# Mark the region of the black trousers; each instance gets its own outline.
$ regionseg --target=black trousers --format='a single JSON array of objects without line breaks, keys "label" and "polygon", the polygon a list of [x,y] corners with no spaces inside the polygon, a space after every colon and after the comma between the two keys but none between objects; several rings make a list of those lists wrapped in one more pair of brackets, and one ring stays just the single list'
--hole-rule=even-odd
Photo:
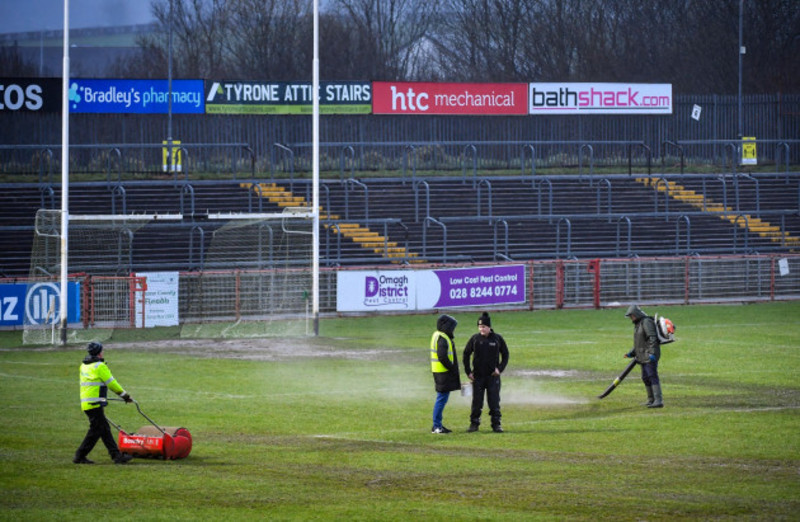
[{"label": "black trousers", "polygon": [[489,375],[484,377],[475,377],[473,384],[473,394],[470,420],[472,424],[480,424],[480,419],[484,402],[484,393],[487,399],[492,426],[500,426],[501,422],[500,399],[501,380],[499,376],[493,376]]},{"label": "black trousers", "polygon": [[660,381],[658,373],[658,361],[652,361],[645,364],[641,364],[641,369],[642,381],[644,382],[645,386],[660,385]]},{"label": "black trousers", "polygon": [[89,428],[85,437],[76,452],[76,458],[84,458],[89,454],[96,444],[101,438],[112,459],[118,456],[120,452],[113,436],[108,422],[105,416],[103,407],[99,407],[84,411],[89,420]]}]

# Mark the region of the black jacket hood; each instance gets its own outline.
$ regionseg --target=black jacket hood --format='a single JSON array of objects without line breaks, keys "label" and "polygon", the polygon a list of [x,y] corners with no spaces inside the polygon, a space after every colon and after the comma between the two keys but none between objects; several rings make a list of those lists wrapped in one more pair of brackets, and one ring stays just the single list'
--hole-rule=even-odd
[{"label": "black jacket hood", "polygon": [[454,333],[457,323],[456,319],[449,315],[443,314],[438,318],[437,323],[437,330],[443,332],[449,336],[453,338]]},{"label": "black jacket hood", "polygon": [[629,307],[625,315],[627,317],[631,317],[637,322],[643,318],[647,316],[647,315],[639,306],[634,304]]}]

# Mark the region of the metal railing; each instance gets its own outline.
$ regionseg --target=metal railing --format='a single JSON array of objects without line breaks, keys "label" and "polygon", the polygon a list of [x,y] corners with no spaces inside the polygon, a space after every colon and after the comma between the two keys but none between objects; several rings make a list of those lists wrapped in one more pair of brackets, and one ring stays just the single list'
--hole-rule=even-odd
[{"label": "metal railing", "polygon": [[[586,260],[545,260],[524,262],[524,300],[515,304],[493,305],[494,308],[516,310],[569,309],[619,307],[634,302],[643,306],[784,301],[800,299],[800,254],[766,255],[630,257],[609,257]],[[293,308],[280,309],[280,317],[271,315],[276,302],[289,303],[278,294],[298,291],[296,282],[308,280],[309,266],[290,280],[276,276],[276,270],[229,270],[179,272],[179,292],[176,300],[180,324],[276,320],[284,321],[309,314],[301,295],[293,297]],[[131,298],[144,287],[133,274],[112,278],[88,273],[72,279],[80,282],[81,303],[93,305],[94,311],[84,308],[83,323],[72,323],[69,328],[132,328],[133,303],[145,300]],[[344,267],[323,267],[320,271],[320,312],[327,317],[339,316],[343,313],[337,309],[337,293],[352,292],[352,288],[337,288],[338,274],[349,269]],[[402,268],[413,282],[416,274],[443,269],[487,266],[452,264],[442,265],[407,265]],[[29,278],[0,278],[0,290],[7,285],[25,284]],[[385,267],[365,265],[357,269],[381,271]],[[22,325],[0,327],[4,329],[20,329]],[[210,329],[209,333],[217,335],[218,329]],[[498,262],[493,266],[502,266],[508,263]],[[345,312],[355,316],[361,312]],[[406,313],[420,313],[415,309]],[[113,278],[116,284],[107,284]]]},{"label": "metal railing", "polygon": [[[466,204],[459,206],[470,214],[459,215],[441,206],[453,200],[445,191],[448,183],[439,178],[418,179],[405,193],[391,192],[393,201],[399,204],[397,212],[374,202],[373,193],[387,184],[386,180],[349,179],[342,183],[328,180],[321,184],[321,202],[327,226],[355,218],[375,224],[373,210],[382,210],[387,223],[397,224],[387,234],[401,234],[405,242],[422,258],[434,262],[474,261],[474,251],[491,260],[566,259],[577,256],[723,254],[792,251],[800,234],[800,175],[781,173],[718,175],[658,175],[649,189],[622,174],[602,178],[591,188],[571,177],[572,186],[559,184],[570,177],[538,177],[531,188],[523,181],[527,195],[521,211],[509,214],[506,197],[500,191],[504,178],[481,179],[475,190],[463,186]],[[210,211],[229,211],[233,209],[262,212],[271,204],[260,192],[259,185],[246,189],[237,181],[179,181],[167,183],[135,181],[107,185],[107,181],[73,183],[71,203],[73,213],[130,214],[179,211],[184,222],[162,224],[174,230],[175,236],[190,244],[185,255],[148,256],[147,268],[179,269],[204,267],[203,232],[214,229],[204,223]],[[0,229],[6,236],[19,238],[33,229],[16,226],[22,216],[13,213],[27,197],[30,216],[39,208],[56,209],[58,185],[1,184],[0,192],[14,196],[14,203],[2,205],[2,211],[12,217],[0,219]],[[31,235],[3,246],[4,257],[0,272],[7,274],[28,270],[30,251],[23,248]],[[693,211],[672,197],[670,180],[693,184],[706,195]],[[323,263],[346,264],[375,260],[368,255],[343,254],[339,245],[330,245],[323,253]],[[563,209],[566,189],[568,200],[582,190],[585,203],[573,212],[554,212],[556,195]],[[457,226],[470,223],[485,227],[483,237],[463,238]],[[623,200],[616,188],[625,183],[639,187],[636,199]],[[299,193],[310,188],[309,180],[295,180],[294,185]],[[639,229],[655,227],[654,220],[660,220],[659,233],[638,234]],[[134,248],[156,251],[164,245],[141,245],[135,241]],[[709,198],[722,203],[724,210],[716,210],[708,205]],[[765,224],[754,225],[756,218],[771,224],[769,231],[762,234]],[[522,236],[520,230],[541,230],[543,234]],[[709,220],[714,221],[714,237],[708,238]],[[389,185],[399,190],[403,183],[397,178]],[[776,185],[783,202],[775,205]],[[344,215],[344,221],[333,219],[332,214]],[[640,196],[650,190],[653,200]],[[596,232],[586,233],[589,224]],[[216,190],[211,200],[207,193]]]}]

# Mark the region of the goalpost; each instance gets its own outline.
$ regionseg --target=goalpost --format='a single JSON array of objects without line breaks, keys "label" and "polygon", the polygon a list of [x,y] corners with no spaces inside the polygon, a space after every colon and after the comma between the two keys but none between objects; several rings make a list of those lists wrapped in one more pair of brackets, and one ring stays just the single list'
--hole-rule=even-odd
[{"label": "goalpost", "polygon": [[[69,85],[70,78],[69,55],[69,0],[64,0],[64,11],[62,91],[62,189],[61,208],[59,212],[60,230],[58,237],[59,244],[60,284],[58,319],[61,331],[60,343],[66,345],[68,335],[68,307],[70,222],[75,218],[69,214]],[[310,212],[305,216],[311,219],[311,303],[310,312],[313,323],[313,335],[319,335],[319,144],[320,140],[319,77],[319,0],[313,0],[313,47],[312,72],[312,199]],[[290,233],[288,229],[283,229],[285,233]]]}]

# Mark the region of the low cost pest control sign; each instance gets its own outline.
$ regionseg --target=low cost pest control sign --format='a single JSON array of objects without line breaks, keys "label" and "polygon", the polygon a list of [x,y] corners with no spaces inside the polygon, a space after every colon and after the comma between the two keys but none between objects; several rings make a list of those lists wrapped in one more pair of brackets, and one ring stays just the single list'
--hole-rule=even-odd
[{"label": "low cost pest control sign", "polygon": [[400,310],[426,310],[440,308],[480,306],[521,303],[525,303],[525,265],[505,265],[454,269],[413,271],[409,270],[341,271],[337,273],[337,311]]}]

